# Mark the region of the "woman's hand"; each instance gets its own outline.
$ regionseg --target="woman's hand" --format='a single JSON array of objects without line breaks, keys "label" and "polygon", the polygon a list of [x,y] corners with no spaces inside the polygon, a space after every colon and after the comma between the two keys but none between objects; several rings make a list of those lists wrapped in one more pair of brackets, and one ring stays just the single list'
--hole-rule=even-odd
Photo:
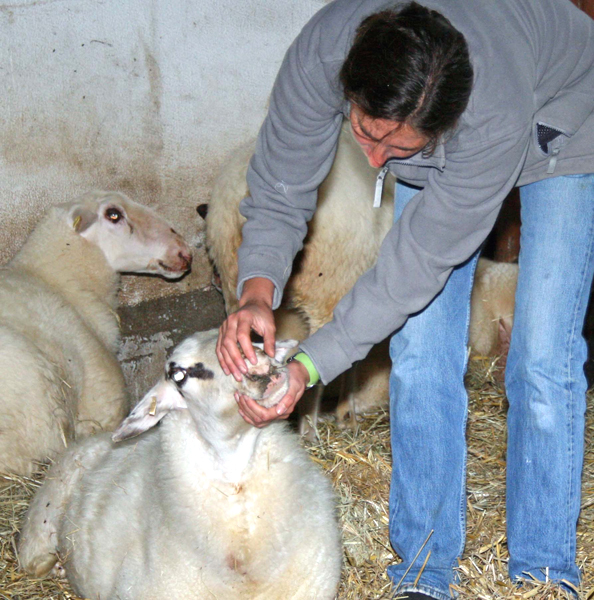
[{"label": "woman's hand", "polygon": [[274,291],[274,285],[270,280],[263,278],[255,278],[245,282],[242,296],[239,303],[240,308],[226,319],[220,327],[216,350],[217,356],[222,368],[226,375],[232,374],[237,381],[241,381],[243,374],[247,373],[247,366],[239,348],[238,343],[246,358],[255,365],[257,361],[251,340],[251,330],[255,331],[262,336],[264,343],[264,351],[273,358],[275,354],[275,334],[276,330],[272,308],[272,302]]},{"label": "woman's hand", "polygon": [[252,399],[247,396],[236,393],[235,397],[238,403],[239,412],[246,422],[256,427],[261,428],[278,419],[287,419],[294,409],[296,404],[302,396],[309,381],[309,373],[303,364],[297,361],[294,361],[288,364],[289,386],[287,393],[282,398],[277,405],[267,409],[261,406]]}]

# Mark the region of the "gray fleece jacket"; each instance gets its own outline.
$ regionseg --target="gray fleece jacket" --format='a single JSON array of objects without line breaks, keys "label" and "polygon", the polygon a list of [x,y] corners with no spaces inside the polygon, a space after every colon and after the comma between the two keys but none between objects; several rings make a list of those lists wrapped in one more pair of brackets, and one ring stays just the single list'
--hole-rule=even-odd
[{"label": "gray fleece jacket", "polygon": [[[452,269],[475,253],[492,228],[503,200],[512,187],[559,175],[594,172],[594,22],[567,0],[418,0],[420,4],[441,12],[466,38],[474,71],[474,82],[469,104],[454,135],[438,147],[433,156],[390,160],[386,166],[400,179],[423,188],[407,206],[384,240],[376,265],[363,275],[337,306],[332,320],[302,344],[326,384],[368,353],[370,347],[401,327],[409,316],[425,307],[443,287]],[[318,187],[327,174],[334,159],[341,121],[350,108],[343,96],[337,75],[352,43],[357,26],[366,15],[404,2],[380,0],[336,0],[317,12],[287,51],[272,92],[269,113],[262,127],[247,176],[251,196],[244,199],[240,210],[247,219],[243,229],[243,242],[239,252],[239,295],[246,279],[265,276],[275,284],[274,309],[278,306],[296,254],[301,249],[308,223],[315,211]],[[551,141],[550,128],[560,133]],[[372,196],[360,202],[373,202]]]}]

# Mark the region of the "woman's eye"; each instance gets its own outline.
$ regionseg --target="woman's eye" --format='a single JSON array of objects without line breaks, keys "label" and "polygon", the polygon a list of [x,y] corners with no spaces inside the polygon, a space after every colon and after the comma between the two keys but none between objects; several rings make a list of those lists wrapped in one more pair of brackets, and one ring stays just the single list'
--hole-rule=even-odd
[{"label": "woman's eye", "polygon": [[123,216],[122,214],[118,209],[114,208],[108,208],[105,212],[105,217],[109,220],[114,223],[116,223],[121,220]]}]

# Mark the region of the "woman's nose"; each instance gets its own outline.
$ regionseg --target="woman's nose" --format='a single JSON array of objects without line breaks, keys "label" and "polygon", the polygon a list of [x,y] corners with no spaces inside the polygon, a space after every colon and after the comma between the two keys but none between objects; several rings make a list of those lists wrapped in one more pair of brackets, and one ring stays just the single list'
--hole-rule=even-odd
[{"label": "woman's nose", "polygon": [[365,150],[370,166],[377,168],[381,167],[385,161],[384,152],[382,148],[378,145]]}]

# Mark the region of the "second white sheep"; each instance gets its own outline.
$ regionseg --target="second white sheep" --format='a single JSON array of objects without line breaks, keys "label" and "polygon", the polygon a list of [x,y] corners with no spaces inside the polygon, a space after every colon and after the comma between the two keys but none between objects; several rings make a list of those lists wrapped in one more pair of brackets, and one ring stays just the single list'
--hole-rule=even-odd
[{"label": "second white sheep", "polygon": [[258,362],[240,384],[222,372],[215,354],[217,330],[193,335],[177,347],[167,362],[162,380],[140,402],[113,436],[116,441],[143,434],[139,437],[115,445],[108,435],[94,436],[69,451],[48,474],[47,480],[34,498],[24,522],[19,549],[20,564],[30,573],[42,577],[59,562],[77,593],[93,600],[146,600],[212,598],[231,600],[333,600],[338,586],[342,557],[332,487],[283,423],[276,422],[261,430],[250,426],[239,415],[233,392],[246,393],[268,408],[278,402],[287,389],[287,369],[258,350]]}]

